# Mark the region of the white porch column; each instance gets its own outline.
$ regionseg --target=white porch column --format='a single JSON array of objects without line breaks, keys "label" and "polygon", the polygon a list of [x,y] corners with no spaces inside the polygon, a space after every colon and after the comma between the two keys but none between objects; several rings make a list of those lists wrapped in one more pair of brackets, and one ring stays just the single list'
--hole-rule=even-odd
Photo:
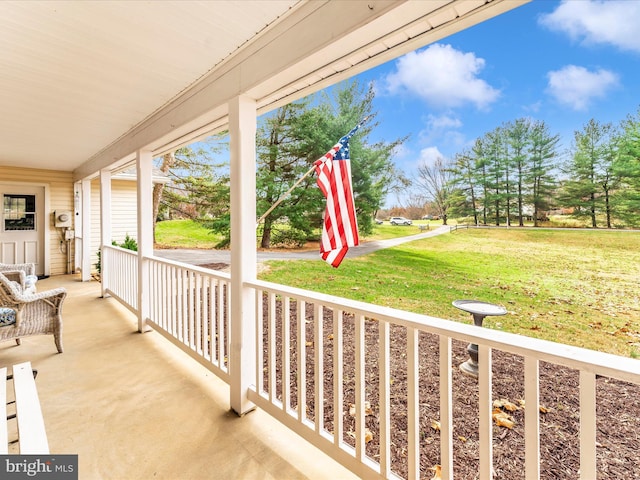
[{"label": "white porch column", "polygon": [[81,274],[81,281],[89,281],[91,278],[91,198],[91,179],[83,179],[81,183],[81,188],[82,198],[81,203],[82,207],[81,211],[82,245]]},{"label": "white porch column", "polygon": [[[111,227],[111,171],[104,169],[100,171],[100,200],[101,214],[100,218],[101,226],[101,248],[106,245],[111,245],[112,234]],[[101,258],[101,286],[102,296],[104,297],[106,293],[105,290],[109,286],[108,279],[109,271],[105,268],[105,258],[104,251],[102,251]]]},{"label": "white porch column", "polygon": [[152,155],[150,151],[138,151],[136,157],[137,189],[137,226],[138,262],[138,331],[142,333],[146,331],[146,321],[150,314],[149,275],[149,265],[145,258],[153,255],[153,231],[152,168]]},{"label": "white porch column", "polygon": [[247,392],[250,385],[255,383],[255,295],[252,289],[243,287],[244,280],[255,279],[257,255],[256,248],[256,149],[255,144],[257,111],[256,101],[243,95],[232,100],[229,104],[231,201],[231,306],[230,399],[231,408],[239,415],[244,415],[256,406],[247,399]]}]

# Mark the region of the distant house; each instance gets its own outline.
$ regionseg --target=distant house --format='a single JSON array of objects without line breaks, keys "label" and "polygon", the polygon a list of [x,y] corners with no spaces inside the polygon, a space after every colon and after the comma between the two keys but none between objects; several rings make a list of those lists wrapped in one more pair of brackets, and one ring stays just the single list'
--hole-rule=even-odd
[{"label": "distant house", "polygon": [[[127,235],[132,238],[137,239],[137,192],[135,168],[129,168],[112,176],[111,181],[112,200],[111,204],[112,222],[111,228],[112,232],[112,240],[121,243]],[[100,247],[101,236],[99,219],[100,215],[100,184],[99,179],[94,179],[91,183],[91,208],[92,212],[91,237],[91,261],[92,271],[95,271],[95,266],[98,260],[97,253]],[[169,182],[169,178],[158,169],[153,169],[153,184],[161,183],[165,184]],[[76,265],[80,265],[80,258],[76,256]]]}]

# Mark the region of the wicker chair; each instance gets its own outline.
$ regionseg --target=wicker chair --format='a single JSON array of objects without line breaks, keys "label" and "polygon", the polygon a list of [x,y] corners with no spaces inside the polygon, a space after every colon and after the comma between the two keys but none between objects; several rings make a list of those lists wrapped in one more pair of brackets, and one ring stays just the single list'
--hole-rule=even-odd
[{"label": "wicker chair", "polygon": [[35,275],[35,266],[33,263],[15,264],[8,264],[0,263],[0,274],[9,271],[24,271],[25,275]]},{"label": "wicker chair", "polygon": [[25,292],[32,293],[36,293],[36,285],[38,278],[35,274],[35,264],[31,263],[15,264],[8,264],[0,263],[0,273],[14,272],[19,271],[23,271],[26,276],[26,282],[22,282],[22,287]]},{"label": "wicker chair", "polygon": [[[4,321],[0,327],[0,341],[14,339],[20,346],[20,338],[32,335],[53,334],[58,353],[63,353],[62,338],[62,319],[61,314],[63,302],[66,296],[66,291],[63,287],[38,293],[23,293],[26,276],[23,270],[0,273],[0,307],[5,312]],[[12,315],[11,311],[16,312]]]}]

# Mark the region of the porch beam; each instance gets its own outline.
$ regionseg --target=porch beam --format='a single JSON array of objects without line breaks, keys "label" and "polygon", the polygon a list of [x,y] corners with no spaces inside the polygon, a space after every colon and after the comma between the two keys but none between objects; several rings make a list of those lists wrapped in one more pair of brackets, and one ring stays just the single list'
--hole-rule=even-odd
[{"label": "porch beam", "polygon": [[149,276],[149,267],[148,258],[153,255],[153,213],[152,152],[145,150],[139,150],[136,154],[137,194],[137,232],[138,254],[138,297],[137,301],[138,325],[138,330],[141,334],[147,330],[146,323],[150,313]]},{"label": "porch beam", "polygon": [[458,1],[436,0],[428,2],[386,0],[373,0],[366,2],[332,2],[327,0],[300,3],[278,21],[271,25],[208,74],[119,139],[98,153],[73,172],[75,178],[91,175],[117,160],[126,163],[138,148],[149,148],[157,154],[169,151],[212,132],[223,130],[227,122],[227,106],[237,95],[248,95],[256,99],[261,114],[343,80],[516,7],[529,0]]},{"label": "porch beam", "polygon": [[101,277],[101,294],[103,298],[106,294],[106,290],[109,285],[107,277],[109,273],[104,267],[105,263],[103,246],[111,244],[112,233],[111,224],[111,205],[112,201],[111,192],[111,171],[106,169],[100,170],[100,208],[101,212],[100,216],[101,232],[101,271],[99,272]]},{"label": "porch beam", "polygon": [[255,140],[257,124],[257,113],[255,100],[246,96],[237,96],[229,102],[229,113],[231,198],[231,314],[230,323],[231,345],[229,369],[230,373],[230,406],[238,415],[242,415],[254,409],[255,405],[248,399],[249,388],[255,382],[256,362],[256,339],[255,324],[256,304],[255,294],[252,288],[244,286],[244,281],[255,281],[257,268],[256,230],[256,151]]}]

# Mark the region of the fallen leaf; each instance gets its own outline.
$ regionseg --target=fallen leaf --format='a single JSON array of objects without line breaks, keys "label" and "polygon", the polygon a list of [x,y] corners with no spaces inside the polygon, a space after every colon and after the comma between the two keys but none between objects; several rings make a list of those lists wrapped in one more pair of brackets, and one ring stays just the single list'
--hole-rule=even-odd
[{"label": "fallen leaf", "polygon": [[328,340],[332,340],[334,339],[334,335],[333,334],[329,334],[327,337]]},{"label": "fallen leaf", "polygon": [[467,441],[467,438],[463,436],[458,436],[458,439],[464,443]]},{"label": "fallen leaf", "polygon": [[493,401],[493,407],[496,408],[502,408],[506,410],[511,412],[519,410],[519,407],[513,403],[506,399],[502,399],[498,400]]},{"label": "fallen leaf", "polygon": [[493,419],[498,426],[506,427],[507,428],[512,429],[515,424],[512,418],[506,413],[497,407],[492,414]]},{"label": "fallen leaf", "polygon": [[304,344],[308,347],[312,347],[313,346],[313,342],[312,341],[308,341]]},{"label": "fallen leaf", "polygon": [[441,426],[440,422],[436,420],[432,420],[431,422],[431,426],[434,430],[439,431],[441,430]]},{"label": "fallen leaf", "polygon": [[545,414],[549,412],[549,409],[541,405],[540,404],[539,409],[540,412]]},{"label": "fallen leaf", "polygon": [[[365,401],[364,406],[364,410],[365,416],[373,415],[373,411],[371,405],[369,401]],[[355,416],[356,412],[356,408],[355,404],[349,404],[349,415],[351,416]]]},{"label": "fallen leaf", "polygon": [[369,401],[365,401],[364,406],[364,410],[365,416],[373,415],[373,411],[371,405]]},{"label": "fallen leaf", "polygon": [[432,467],[431,466],[430,470],[434,471],[434,475],[431,480],[442,480],[441,467],[440,465],[436,465]]},{"label": "fallen leaf", "polygon": [[365,428],[365,435],[364,437],[365,443],[368,443],[372,441],[373,439],[373,433],[367,428]]}]

